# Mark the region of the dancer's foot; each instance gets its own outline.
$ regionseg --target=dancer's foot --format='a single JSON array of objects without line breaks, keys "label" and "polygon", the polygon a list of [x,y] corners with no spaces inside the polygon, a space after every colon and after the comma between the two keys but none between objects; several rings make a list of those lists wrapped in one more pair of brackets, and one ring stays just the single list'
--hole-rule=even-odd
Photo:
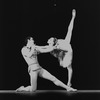
[{"label": "dancer's foot", "polygon": [[25,92],[35,92],[37,90],[33,90],[31,86],[27,86],[27,87],[22,86],[15,91],[17,92],[19,91],[22,92],[24,91]]},{"label": "dancer's foot", "polygon": [[76,10],[74,8],[72,11],[72,14],[75,18],[76,14]]},{"label": "dancer's foot", "polygon": [[68,87],[67,90],[68,92],[73,91],[74,92],[78,90],[71,87]]},{"label": "dancer's foot", "polygon": [[16,92],[20,91],[24,91],[24,86],[19,87],[17,90],[16,88]]}]

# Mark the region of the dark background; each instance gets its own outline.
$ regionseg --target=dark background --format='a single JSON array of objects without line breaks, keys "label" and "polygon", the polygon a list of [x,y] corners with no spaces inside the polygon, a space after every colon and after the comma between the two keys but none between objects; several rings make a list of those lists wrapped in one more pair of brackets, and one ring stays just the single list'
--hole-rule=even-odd
[{"label": "dark background", "polygon": [[[15,89],[22,85],[26,86],[29,85],[30,80],[29,79],[29,75],[27,70],[27,66],[28,67],[21,54],[21,48],[25,45],[24,41],[27,36],[32,36],[36,42],[37,45],[47,45],[47,40],[51,37],[61,38],[61,39],[65,38],[67,31],[68,26],[72,17],[72,9],[76,9],[76,16],[73,31],[71,45],[72,43],[73,53],[73,71],[72,86],[80,90],[81,89],[100,89],[100,51],[100,16],[100,8],[99,6],[100,2],[96,0],[21,0],[7,0],[9,1],[2,0],[4,1],[0,1],[1,22],[0,43],[0,89],[4,90],[11,89],[9,90]],[[59,66],[58,60],[48,53],[46,54],[39,54],[38,57],[39,63],[42,67],[46,69],[55,76],[66,84],[67,84],[67,69],[63,69],[63,68]],[[38,89],[64,89],[54,85],[53,83],[47,80],[43,79],[39,77],[38,80]]]}]

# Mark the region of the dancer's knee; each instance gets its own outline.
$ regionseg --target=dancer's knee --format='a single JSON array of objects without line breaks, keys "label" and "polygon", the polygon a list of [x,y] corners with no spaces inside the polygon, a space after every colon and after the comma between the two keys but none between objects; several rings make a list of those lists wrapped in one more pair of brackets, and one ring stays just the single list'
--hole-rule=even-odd
[{"label": "dancer's knee", "polygon": [[63,68],[66,68],[70,70],[71,68],[72,70],[72,68],[71,64],[65,64],[64,63]]},{"label": "dancer's knee", "polygon": [[53,76],[49,79],[55,84],[57,84],[57,78]]},{"label": "dancer's knee", "polygon": [[53,81],[54,84],[58,86],[60,82],[59,81],[57,78],[54,78]]},{"label": "dancer's knee", "polygon": [[71,71],[72,71],[72,66],[70,65],[66,67],[68,68],[67,69]]},{"label": "dancer's knee", "polygon": [[56,79],[57,78],[53,76],[49,79],[53,82],[55,82]]},{"label": "dancer's knee", "polygon": [[54,84],[58,86],[59,85],[59,81],[56,79],[54,82]]},{"label": "dancer's knee", "polygon": [[67,62],[63,61],[63,68],[71,68],[71,61],[65,61]]}]

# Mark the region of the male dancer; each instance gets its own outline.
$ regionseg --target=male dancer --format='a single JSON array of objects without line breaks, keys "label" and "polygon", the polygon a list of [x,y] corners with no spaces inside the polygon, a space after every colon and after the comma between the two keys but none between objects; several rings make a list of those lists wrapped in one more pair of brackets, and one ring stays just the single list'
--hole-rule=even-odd
[{"label": "male dancer", "polygon": [[51,42],[51,44],[55,44],[54,43],[56,44],[56,49],[51,52],[51,54],[52,54],[56,57],[58,58],[60,65],[61,66],[64,68],[67,68],[68,70],[68,79],[67,86],[71,87],[69,86],[71,86],[72,72],[72,61],[73,51],[70,43],[72,34],[73,27],[74,21],[76,14],[75,8],[74,10],[73,8],[72,14],[72,18],[68,28],[68,31],[66,36],[65,39],[61,39],[51,38],[47,41]]},{"label": "male dancer", "polygon": [[34,43],[34,41],[32,37],[30,37],[27,39],[27,43],[26,46],[23,47],[21,51],[22,54],[25,60],[28,65],[28,70],[30,77],[30,81],[31,85],[26,87],[22,86],[15,91],[29,91],[31,92],[36,90],[37,88],[37,80],[38,74],[41,78],[42,77],[51,81],[56,85],[61,87],[67,90],[68,91],[75,91],[75,89],[74,89],[70,87],[69,87],[59,80],[54,76],[52,75],[46,70],[41,67],[38,62],[37,55],[39,53],[44,53],[52,51],[55,47],[51,45],[47,46],[36,46]]}]

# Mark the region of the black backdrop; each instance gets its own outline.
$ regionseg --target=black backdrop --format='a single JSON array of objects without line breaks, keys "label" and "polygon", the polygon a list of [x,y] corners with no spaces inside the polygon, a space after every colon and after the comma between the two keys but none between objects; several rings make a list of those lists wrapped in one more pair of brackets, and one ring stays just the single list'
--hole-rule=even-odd
[{"label": "black backdrop", "polygon": [[[99,29],[100,23],[100,13],[99,0],[97,1],[83,0],[85,1],[77,0],[24,0],[22,1],[18,0],[11,0],[7,1],[0,1],[1,7],[1,22],[0,43],[0,76],[0,89],[15,89],[22,85],[26,86],[29,85],[29,76],[27,70],[27,65],[23,58],[22,57],[20,50],[24,45],[24,39],[28,36],[32,36],[36,42],[37,45],[46,45],[47,40],[51,37],[64,38],[66,35],[67,29],[71,19],[72,9],[76,9],[76,17],[72,36],[72,40],[71,42],[74,53],[73,54],[73,72],[72,85],[74,88],[81,89],[100,89],[100,62],[100,52],[99,54],[100,48],[100,34],[100,27]],[[38,58],[40,65],[66,84],[67,82],[67,69],[64,69],[59,66],[58,60],[48,53],[46,54],[40,54],[39,53]],[[38,89],[63,89],[61,88],[56,86],[51,82],[47,80],[43,79],[39,77],[38,80]]]}]

